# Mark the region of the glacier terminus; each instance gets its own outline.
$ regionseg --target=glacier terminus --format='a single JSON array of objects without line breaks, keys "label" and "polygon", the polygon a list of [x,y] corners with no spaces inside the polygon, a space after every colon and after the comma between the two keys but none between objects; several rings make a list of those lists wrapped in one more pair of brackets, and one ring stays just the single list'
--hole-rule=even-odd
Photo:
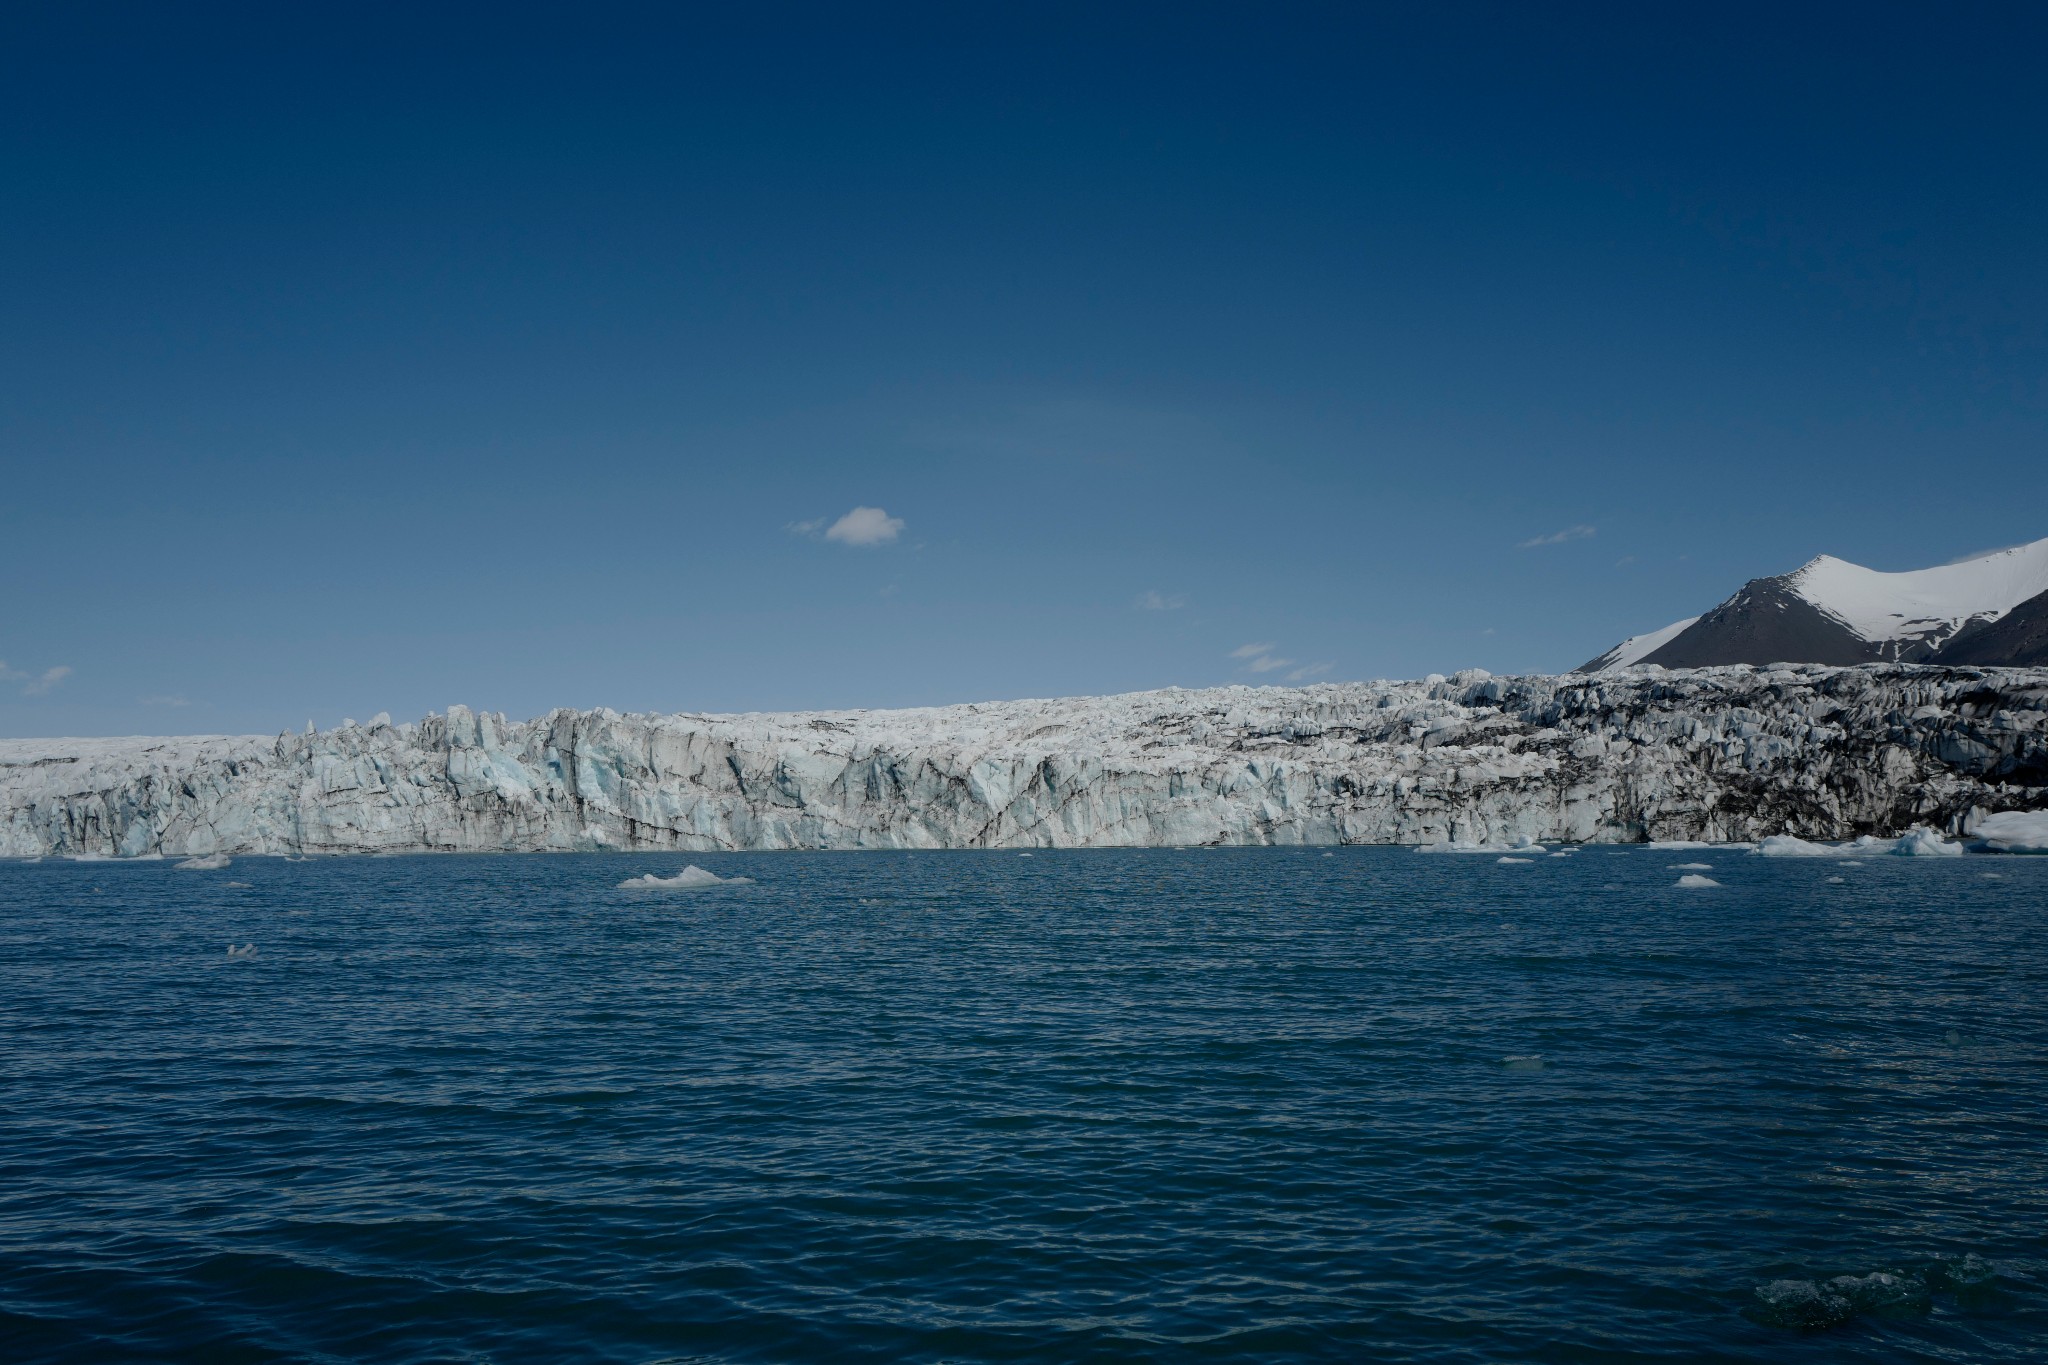
[{"label": "glacier terminus", "polygon": [[1924,826],[1966,836],[1990,815],[2048,807],[2048,669],[1870,665],[1622,669],[1593,675],[1497,677],[1476,670],[1416,681],[1152,691],[1111,697],[997,702],[922,709],[723,715],[561,710],[521,722],[456,706],[420,721],[271,736],[0,741],[0,856],[177,857],[491,851],[897,849],[1568,841],[1839,839]]}]

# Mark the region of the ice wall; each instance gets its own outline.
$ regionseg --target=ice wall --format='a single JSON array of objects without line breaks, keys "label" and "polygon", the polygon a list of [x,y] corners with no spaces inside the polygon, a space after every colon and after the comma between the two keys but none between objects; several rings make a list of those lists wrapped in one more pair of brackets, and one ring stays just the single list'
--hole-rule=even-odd
[{"label": "ice wall", "polygon": [[1860,666],[1631,671],[1587,677],[1491,677],[1479,671],[1415,682],[1163,691],[1102,698],[1004,702],[918,710],[736,715],[636,715],[563,709],[524,723],[459,707],[420,722],[268,737],[0,741],[0,854],[104,856],[498,850],[1029,847],[1545,840],[1839,838],[1927,824],[1956,833],[1988,812],[2048,807],[2048,670]]}]

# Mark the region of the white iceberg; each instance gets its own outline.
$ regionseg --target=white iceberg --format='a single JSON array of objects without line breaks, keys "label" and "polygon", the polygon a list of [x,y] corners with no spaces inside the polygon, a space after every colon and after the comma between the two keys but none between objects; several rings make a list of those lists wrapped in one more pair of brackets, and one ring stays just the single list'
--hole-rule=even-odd
[{"label": "white iceberg", "polygon": [[1713,879],[1697,874],[1687,874],[1678,879],[1676,887],[1692,889],[1719,887],[1721,884]]},{"label": "white iceberg", "polygon": [[1971,832],[1992,851],[2007,853],[2048,853],[2048,811],[2015,812],[2009,811],[1985,816]]},{"label": "white iceberg", "polygon": [[1774,835],[1762,839],[1755,850],[1757,854],[1767,857],[1835,857],[1844,856],[1851,850],[1847,847],[1810,842],[1792,835]]},{"label": "white iceberg", "polygon": [[1711,869],[1711,864],[1699,862],[1691,862],[1672,865],[1672,870],[1685,871],[1706,871]]},{"label": "white iceberg", "polygon": [[1546,852],[1544,846],[1526,838],[1512,844],[1476,842],[1464,840],[1449,840],[1417,846],[1416,851],[1423,853],[1473,854],[1497,855],[1510,854],[1521,854],[1532,855]]},{"label": "white iceberg", "polygon": [[751,884],[752,879],[744,877],[721,877],[694,865],[689,865],[672,877],[666,878],[651,874],[618,882],[618,889],[637,890],[692,890],[726,885]]},{"label": "white iceberg", "polygon": [[1915,826],[1895,842],[1891,852],[1896,855],[1907,856],[1961,856],[1965,850],[1963,843],[1943,840],[1939,833],[1925,826]]},{"label": "white iceberg", "polygon": [[174,870],[208,871],[225,869],[233,861],[226,855],[218,852],[189,858],[174,864]]}]

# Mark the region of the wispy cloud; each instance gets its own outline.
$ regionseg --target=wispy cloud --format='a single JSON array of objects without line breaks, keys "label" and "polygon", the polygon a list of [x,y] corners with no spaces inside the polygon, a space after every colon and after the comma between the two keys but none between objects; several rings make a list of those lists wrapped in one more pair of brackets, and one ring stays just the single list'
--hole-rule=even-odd
[{"label": "wispy cloud", "polygon": [[1134,600],[1134,606],[1142,610],[1163,611],[1182,609],[1186,604],[1186,597],[1180,594],[1163,594],[1156,590],[1148,590],[1139,594]]},{"label": "wispy cloud", "polygon": [[826,518],[790,522],[786,524],[784,529],[791,534],[808,537],[815,536],[823,530],[827,523]]},{"label": "wispy cloud", "polygon": [[1296,669],[1287,675],[1286,681],[1299,683],[1330,672],[1335,665],[1331,662],[1326,661],[1309,664]]},{"label": "wispy cloud", "polygon": [[25,685],[22,690],[27,695],[45,695],[73,672],[70,666],[56,666],[48,669]]},{"label": "wispy cloud", "polygon": [[1578,524],[1550,534],[1539,536],[1520,542],[1516,548],[1525,549],[1549,546],[1593,537],[1597,533],[1594,525]]},{"label": "wispy cloud", "polygon": [[1258,642],[1241,646],[1231,652],[1229,658],[1243,661],[1243,668],[1253,673],[1262,674],[1291,666],[1296,662],[1289,658],[1277,657],[1271,653],[1276,647],[1273,642]]},{"label": "wispy cloud", "polygon": [[2002,546],[1972,552],[1946,562],[1944,567],[1962,564],[2024,548],[2030,543]]},{"label": "wispy cloud", "polygon": [[188,699],[182,696],[162,695],[152,695],[139,698],[140,704],[147,706],[161,706],[177,708],[185,707],[190,705]]}]

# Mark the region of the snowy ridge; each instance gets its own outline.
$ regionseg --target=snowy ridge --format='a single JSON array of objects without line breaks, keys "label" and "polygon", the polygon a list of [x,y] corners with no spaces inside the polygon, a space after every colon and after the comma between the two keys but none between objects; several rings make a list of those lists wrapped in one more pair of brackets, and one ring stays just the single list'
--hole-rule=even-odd
[{"label": "snowy ridge", "polygon": [[1694,625],[1700,618],[1694,615],[1654,631],[1630,637],[1603,655],[1582,667],[1581,672],[1598,672],[1629,667],[1639,663],[1649,655]]},{"label": "snowy ridge", "polygon": [[2048,538],[1963,562],[1910,572],[1880,572],[1824,555],[1787,574],[1752,580],[1707,613],[1622,642],[1577,670],[1584,673],[1611,672],[1643,663],[1675,669],[1784,661],[1841,665],[1869,662],[1917,662],[2024,667],[2048,662]]},{"label": "snowy ridge", "polygon": [[1914,571],[1887,574],[1823,554],[1786,577],[1798,594],[1864,640],[1881,645],[1940,644],[1972,620],[1995,621],[2026,600],[2048,590],[2048,538],[1964,562]]},{"label": "snowy ridge", "polygon": [[1835,839],[1927,826],[1954,834],[1994,812],[2048,808],[2048,671],[1874,666],[1711,670],[1498,679],[1477,671],[1410,682],[1181,691],[905,710],[739,715],[641,715],[563,709],[524,723],[456,707],[416,724],[355,726],[302,736],[0,742],[0,855],[141,856],[598,849],[963,848],[1369,843],[1518,845],[1533,841]]}]

